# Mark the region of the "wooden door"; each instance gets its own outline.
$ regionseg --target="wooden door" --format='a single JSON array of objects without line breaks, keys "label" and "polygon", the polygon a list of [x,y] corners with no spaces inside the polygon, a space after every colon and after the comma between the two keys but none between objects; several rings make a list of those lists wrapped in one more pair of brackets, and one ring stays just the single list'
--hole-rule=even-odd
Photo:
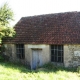
[{"label": "wooden door", "polygon": [[42,58],[41,53],[42,55],[42,50],[32,50],[32,63],[31,67],[32,69],[36,69],[38,67],[42,65]]}]

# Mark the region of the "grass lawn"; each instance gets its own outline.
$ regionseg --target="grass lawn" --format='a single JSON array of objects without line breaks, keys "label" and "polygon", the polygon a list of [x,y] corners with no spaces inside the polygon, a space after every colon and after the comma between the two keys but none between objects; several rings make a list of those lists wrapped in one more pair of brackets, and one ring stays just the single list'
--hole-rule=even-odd
[{"label": "grass lawn", "polygon": [[36,70],[32,70],[32,71],[25,67],[21,65],[13,64],[9,62],[0,62],[0,80],[80,80],[80,74],[78,73],[77,73],[76,69],[65,69],[61,68],[57,67],[59,68],[55,67],[51,69],[46,67],[45,68],[41,68]]}]

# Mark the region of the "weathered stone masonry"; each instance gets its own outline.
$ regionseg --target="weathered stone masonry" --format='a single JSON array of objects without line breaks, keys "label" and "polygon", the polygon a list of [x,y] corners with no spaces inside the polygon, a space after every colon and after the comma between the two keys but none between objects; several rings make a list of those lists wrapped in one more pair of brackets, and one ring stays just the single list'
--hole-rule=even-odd
[{"label": "weathered stone masonry", "polygon": [[[80,52],[80,45],[65,45],[64,48],[64,63],[65,67],[76,67],[80,65],[80,53],[76,53],[76,52]],[[77,55],[76,56],[76,54],[77,54]]]},{"label": "weathered stone masonry", "polygon": [[[80,65],[80,53],[76,53],[76,52],[80,52],[80,45],[64,45],[64,66],[67,67],[78,67],[76,66]],[[4,54],[10,56],[10,61],[12,61],[19,62],[19,61],[23,63],[24,64],[31,65],[31,58],[32,52],[30,48],[28,48],[28,45],[25,45],[25,59],[23,60],[19,60],[16,56],[16,49],[14,44],[6,44],[5,46],[6,50]],[[47,47],[43,48],[42,52],[43,50],[42,55],[43,53],[43,59],[42,57],[43,61],[43,64],[50,62],[51,58],[50,47],[50,45],[46,45],[46,46]]]}]

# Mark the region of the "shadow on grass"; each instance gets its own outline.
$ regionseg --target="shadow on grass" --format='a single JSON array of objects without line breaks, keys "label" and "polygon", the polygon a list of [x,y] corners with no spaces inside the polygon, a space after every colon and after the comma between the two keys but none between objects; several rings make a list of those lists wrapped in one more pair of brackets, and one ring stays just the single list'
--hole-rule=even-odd
[{"label": "shadow on grass", "polygon": [[4,62],[0,62],[0,65],[7,69],[10,68],[8,69],[19,70],[19,72],[24,72],[22,73],[26,72],[24,73],[30,72],[30,69],[26,66],[22,65],[18,63],[15,63],[3,61]]},{"label": "shadow on grass", "polygon": [[77,72],[77,69],[75,68],[67,68],[61,67],[57,67],[51,64],[44,65],[43,67],[39,68],[38,68],[35,70],[31,70],[26,66],[20,65],[22,64],[8,62],[0,62],[0,65],[6,68],[10,68],[14,70],[18,70],[22,73],[34,73],[43,72],[48,73],[52,72],[56,73],[58,71],[73,72]]}]

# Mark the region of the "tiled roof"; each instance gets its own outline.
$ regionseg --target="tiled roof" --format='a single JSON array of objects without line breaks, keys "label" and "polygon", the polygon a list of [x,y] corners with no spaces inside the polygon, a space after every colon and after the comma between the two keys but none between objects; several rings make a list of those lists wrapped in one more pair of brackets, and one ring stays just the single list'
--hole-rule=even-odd
[{"label": "tiled roof", "polygon": [[15,28],[16,32],[17,33],[15,38],[12,40],[7,41],[7,42],[12,43],[19,43],[34,44],[80,44],[80,12],[68,12],[64,13],[50,14],[36,16],[26,17],[22,17],[18,23],[16,24],[14,28]]}]

